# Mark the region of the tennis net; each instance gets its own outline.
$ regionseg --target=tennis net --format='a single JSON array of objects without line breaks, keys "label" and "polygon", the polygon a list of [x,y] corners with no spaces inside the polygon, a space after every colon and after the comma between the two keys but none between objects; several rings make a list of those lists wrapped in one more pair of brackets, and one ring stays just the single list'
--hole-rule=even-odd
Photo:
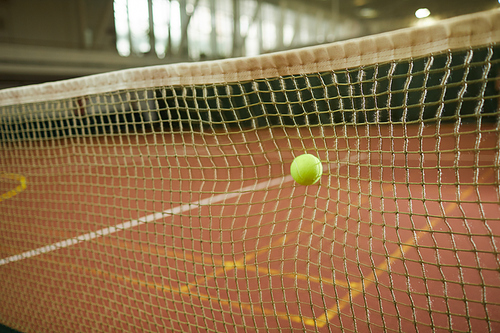
[{"label": "tennis net", "polygon": [[[141,68],[0,91],[0,303],[0,323],[25,332],[200,331],[429,331],[500,331],[500,185],[500,11],[489,11],[438,22],[434,26],[406,29],[349,41],[248,58]],[[292,159],[305,152],[320,157],[324,172],[318,185],[299,186],[288,173]]]}]

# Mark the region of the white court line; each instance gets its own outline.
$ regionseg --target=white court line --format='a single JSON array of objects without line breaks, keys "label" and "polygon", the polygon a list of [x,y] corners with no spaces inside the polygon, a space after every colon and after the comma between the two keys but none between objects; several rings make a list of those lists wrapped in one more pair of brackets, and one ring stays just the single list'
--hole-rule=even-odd
[{"label": "white court line", "polygon": [[[291,175],[274,178],[269,180],[242,188],[236,191],[221,194],[213,196],[191,203],[182,205],[160,212],[148,215],[135,220],[131,220],[114,226],[105,228],[92,232],[58,242],[45,246],[5,258],[0,260],[0,266],[10,263],[26,259],[46,253],[51,252],[104,236],[135,227],[152,221],[156,221],[164,218],[168,216],[177,214],[188,211],[203,206],[220,202],[254,191],[269,188],[273,186],[286,183],[293,180]],[[328,164],[323,166],[324,171],[331,169],[329,166],[338,164],[342,165],[346,164],[348,160],[348,155],[341,162]],[[349,163],[358,159],[354,156],[351,156]],[[363,154],[360,159],[366,158]]]},{"label": "white court line", "polygon": [[13,262],[18,261],[78,244],[85,241],[88,241],[120,231],[126,230],[152,221],[156,221],[166,217],[188,211],[199,207],[216,203],[248,193],[288,182],[294,179],[290,175],[282,177],[274,178],[270,180],[245,187],[233,192],[230,192],[209,197],[192,203],[182,205],[166,210],[162,212],[154,213],[138,219],[125,222],[115,226],[109,227],[58,242],[45,246],[8,257],[0,260],[0,266]]}]

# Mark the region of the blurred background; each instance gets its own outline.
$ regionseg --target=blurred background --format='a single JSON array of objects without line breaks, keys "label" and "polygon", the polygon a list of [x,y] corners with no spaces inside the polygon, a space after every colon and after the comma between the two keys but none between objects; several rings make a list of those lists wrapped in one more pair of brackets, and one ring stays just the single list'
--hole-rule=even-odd
[{"label": "blurred background", "polygon": [[337,41],[417,25],[429,25],[438,20],[464,14],[500,7],[500,0],[256,0],[0,0],[0,89],[10,87],[75,77],[120,69],[180,62],[200,61],[254,55]]}]

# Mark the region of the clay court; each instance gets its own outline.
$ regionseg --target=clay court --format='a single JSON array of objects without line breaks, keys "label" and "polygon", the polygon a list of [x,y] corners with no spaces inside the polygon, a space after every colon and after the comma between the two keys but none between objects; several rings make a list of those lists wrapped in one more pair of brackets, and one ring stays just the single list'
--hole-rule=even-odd
[{"label": "clay court", "polygon": [[[483,331],[500,329],[500,305],[495,298],[500,284],[498,272],[499,216],[498,185],[498,169],[493,168],[499,138],[493,124],[483,124],[481,138],[477,139],[477,125],[463,125],[457,134],[453,125],[436,126],[351,126],[303,129],[266,129],[235,133],[183,134],[179,133],[63,139],[46,142],[14,143],[3,148],[2,157],[14,170],[2,170],[25,176],[26,188],[0,203],[0,214],[10,222],[0,225],[3,240],[1,250],[2,302],[2,316],[44,331],[58,331],[70,328],[75,331],[161,331],[165,328],[189,331],[201,326],[213,331],[236,331],[240,328],[279,329],[377,331],[385,327],[406,332],[434,330]],[[303,148],[316,150],[324,163],[324,173],[319,185],[303,186],[295,184],[287,170],[294,156],[303,152]],[[10,192],[20,180],[1,181],[1,193]]]}]

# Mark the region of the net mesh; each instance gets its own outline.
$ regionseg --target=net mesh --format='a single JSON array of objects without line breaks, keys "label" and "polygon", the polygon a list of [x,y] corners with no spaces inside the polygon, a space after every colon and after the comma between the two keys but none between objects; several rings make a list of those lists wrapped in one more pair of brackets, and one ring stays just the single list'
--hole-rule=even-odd
[{"label": "net mesh", "polygon": [[[500,47],[495,43],[451,49],[420,56],[341,69],[223,82],[149,86],[0,106],[0,303],[0,322],[23,331],[268,331],[297,329],[307,331],[500,331],[500,239],[499,206],[500,147]],[[306,152],[319,156],[323,164],[323,175],[318,185],[300,186],[288,174],[292,158]]]}]

